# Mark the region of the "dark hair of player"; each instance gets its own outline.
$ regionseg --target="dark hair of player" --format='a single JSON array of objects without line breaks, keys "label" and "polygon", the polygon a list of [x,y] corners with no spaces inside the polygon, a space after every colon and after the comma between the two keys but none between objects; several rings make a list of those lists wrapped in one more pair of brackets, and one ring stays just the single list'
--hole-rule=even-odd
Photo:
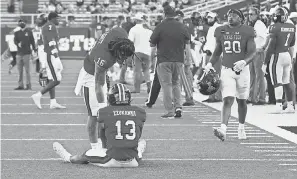
[{"label": "dark hair of player", "polygon": [[110,41],[108,45],[108,48],[112,55],[117,58],[117,62],[120,64],[123,64],[127,58],[132,56],[133,54],[134,56],[135,50],[134,43],[128,39],[126,38],[117,38],[117,39]]},{"label": "dark hair of player", "polygon": [[131,95],[130,91],[125,85],[121,83],[116,83],[118,84],[113,85],[109,91],[107,97],[110,106],[111,105],[113,106],[118,105],[130,105],[131,101]]}]

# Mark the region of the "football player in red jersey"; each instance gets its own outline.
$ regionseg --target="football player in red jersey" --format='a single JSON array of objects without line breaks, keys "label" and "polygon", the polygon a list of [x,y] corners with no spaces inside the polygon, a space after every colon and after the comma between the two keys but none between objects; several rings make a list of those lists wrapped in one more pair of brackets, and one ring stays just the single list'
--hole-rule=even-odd
[{"label": "football player in red jersey", "polygon": [[101,128],[105,129],[106,140],[105,142],[108,149],[99,148],[96,150],[89,150],[81,155],[76,155],[72,156],[60,143],[56,142],[53,144],[53,148],[60,157],[66,162],[77,164],[84,164],[91,163],[103,167],[137,167],[144,151],[146,146],[145,140],[140,140],[144,123],[146,120],[146,114],[145,110],[137,106],[130,106],[131,98],[131,94],[128,88],[124,84],[118,83],[111,88],[108,94],[108,100],[109,106],[99,109],[98,114],[98,121]]},{"label": "football player in red jersey", "polygon": [[[275,89],[276,107],[274,113],[293,113],[295,112],[293,104],[293,92],[290,87],[290,75],[292,68],[292,60],[294,55],[295,35],[296,29],[294,25],[286,22],[288,17],[287,11],[284,8],[280,7],[275,10],[275,13],[272,18],[274,22],[269,28],[269,41],[265,61],[262,70],[266,69],[267,64],[270,60],[269,66],[269,70],[271,73],[271,80],[273,84]],[[283,110],[282,102],[283,90],[284,88],[287,99],[287,109]]]},{"label": "football player in red jersey", "polygon": [[[79,95],[81,93],[81,89],[83,89],[84,98],[85,102],[88,112],[88,122],[87,122],[89,137],[92,149],[96,150],[96,149],[100,147],[100,140],[98,144],[98,134],[97,111],[101,108],[106,107],[107,103],[107,99],[106,96],[107,92],[106,75],[107,70],[111,67],[116,63],[123,64],[127,58],[134,55],[135,48],[133,43],[128,38],[128,34],[123,28],[119,27],[115,27],[101,35],[101,36],[96,42],[93,47],[85,58],[83,67],[80,71],[75,90],[76,95]],[[105,138],[104,136],[104,131],[99,130],[99,135],[103,135],[101,138]]]},{"label": "football player in red jersey", "polygon": [[40,102],[42,95],[48,92],[49,92],[50,96],[50,108],[53,109],[63,109],[67,107],[58,104],[55,98],[55,87],[60,84],[60,82],[62,78],[62,74],[63,66],[59,57],[58,52],[58,45],[59,37],[58,32],[56,27],[59,23],[59,17],[57,13],[53,12],[51,12],[48,16],[48,22],[45,23],[42,28],[42,39],[44,47],[43,46],[46,57],[46,62],[44,67],[43,65],[44,71],[45,69],[49,80],[49,82],[43,89],[36,93],[31,96],[34,102],[39,109],[41,109],[42,108]]},{"label": "football player in red jersey", "polygon": [[219,27],[215,29],[216,46],[209,63],[205,66],[205,70],[208,71],[213,68],[212,66],[217,62],[222,54],[222,62],[221,79],[223,103],[221,119],[221,127],[217,128],[214,128],[214,135],[223,141],[226,139],[226,132],[228,123],[231,113],[231,108],[234,102],[235,96],[238,104],[238,115],[239,119],[238,136],[239,139],[246,139],[246,136],[244,126],[247,110],[247,106],[246,101],[249,95],[250,73],[248,64],[252,61],[256,51],[256,47],[254,39],[255,33],[254,28],[243,24],[244,17],[242,12],[240,10],[230,9],[228,13],[228,24]]}]

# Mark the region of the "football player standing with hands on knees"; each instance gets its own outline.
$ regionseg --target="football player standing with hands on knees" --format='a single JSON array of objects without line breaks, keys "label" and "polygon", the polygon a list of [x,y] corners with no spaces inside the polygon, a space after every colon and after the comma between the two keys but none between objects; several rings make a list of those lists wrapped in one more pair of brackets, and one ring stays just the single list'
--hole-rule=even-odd
[{"label": "football player standing with hands on knees", "polygon": [[214,128],[214,135],[223,141],[226,139],[226,134],[228,122],[231,115],[231,108],[234,102],[235,96],[238,104],[238,115],[239,119],[238,136],[239,139],[246,139],[246,135],[244,127],[247,111],[247,106],[246,101],[249,97],[250,79],[250,73],[248,65],[254,57],[256,52],[256,47],[254,39],[255,35],[254,28],[243,24],[244,16],[240,10],[234,9],[230,9],[228,12],[228,24],[219,27],[215,29],[216,46],[208,64],[204,67],[206,72],[213,68],[213,66],[219,59],[222,53],[222,62],[221,79],[223,103],[221,118],[221,127]]},{"label": "football player standing with hands on knees", "polygon": [[56,142],[53,144],[53,148],[60,157],[66,162],[77,164],[86,164],[90,163],[102,167],[136,167],[138,166],[146,147],[146,143],[145,140],[140,140],[144,123],[146,120],[146,114],[145,110],[139,107],[130,105],[131,101],[131,94],[128,88],[124,84],[118,83],[111,88],[107,96],[109,106],[99,109],[98,114],[98,121],[101,129],[105,129],[103,133],[107,136],[107,141],[102,141],[107,148],[99,148],[95,150],[91,149],[80,155],[76,155],[72,156],[60,143]]},{"label": "football player standing with hands on knees", "polygon": [[[128,34],[123,28],[119,27],[115,27],[101,35],[85,58],[83,66],[80,71],[75,90],[76,95],[79,95],[81,93],[81,89],[83,89],[84,99],[87,108],[88,114],[88,120],[87,125],[90,143],[91,143],[91,148],[95,151],[101,147],[101,142],[102,141],[103,146],[102,147],[106,148],[105,144],[106,138],[104,128],[98,128],[97,114],[98,110],[107,106],[107,93],[106,74],[107,70],[111,67],[116,63],[119,63],[121,66],[126,60],[126,59],[134,55],[135,49],[133,42],[128,39]],[[98,136],[101,140],[98,143]],[[99,130],[99,136],[97,135]]]}]

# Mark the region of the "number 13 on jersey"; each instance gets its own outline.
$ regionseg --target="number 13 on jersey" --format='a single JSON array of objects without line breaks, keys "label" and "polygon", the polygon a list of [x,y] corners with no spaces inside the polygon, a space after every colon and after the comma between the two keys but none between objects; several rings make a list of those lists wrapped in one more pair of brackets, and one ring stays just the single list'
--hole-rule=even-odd
[{"label": "number 13 on jersey", "polygon": [[123,127],[121,122],[122,121],[118,120],[115,125],[117,129],[117,136],[116,134],[115,139],[119,140],[123,140],[124,138],[128,140],[134,140],[136,136],[136,132],[135,123],[133,120],[127,120],[124,124],[125,127],[129,127],[130,131],[129,134],[127,134],[123,136],[122,131],[122,127]]}]

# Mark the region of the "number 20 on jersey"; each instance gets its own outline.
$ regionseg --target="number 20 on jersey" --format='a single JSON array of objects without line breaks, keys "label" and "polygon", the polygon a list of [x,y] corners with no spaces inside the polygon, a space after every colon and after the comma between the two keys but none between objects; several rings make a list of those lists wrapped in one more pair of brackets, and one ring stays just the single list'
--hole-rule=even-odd
[{"label": "number 20 on jersey", "polygon": [[227,54],[236,53],[241,53],[241,46],[240,41],[224,41],[224,47],[225,51]]}]

